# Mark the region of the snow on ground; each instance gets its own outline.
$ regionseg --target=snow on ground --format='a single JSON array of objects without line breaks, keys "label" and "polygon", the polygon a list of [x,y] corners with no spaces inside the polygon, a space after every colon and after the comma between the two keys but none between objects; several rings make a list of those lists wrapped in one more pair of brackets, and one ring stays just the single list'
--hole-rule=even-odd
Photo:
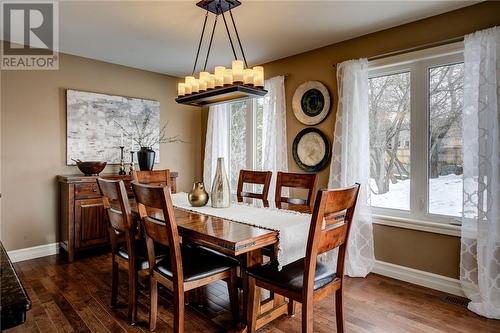
[{"label": "snow on ground", "polygon": [[[462,198],[463,184],[462,175],[452,175],[441,176],[434,179],[430,179],[429,190],[429,213],[435,214],[457,216],[462,216]],[[410,200],[410,179],[399,181],[395,184],[390,184],[388,192],[381,195],[371,194],[371,198],[372,206],[405,210],[409,210]],[[372,178],[372,189],[376,189],[376,184]]]}]

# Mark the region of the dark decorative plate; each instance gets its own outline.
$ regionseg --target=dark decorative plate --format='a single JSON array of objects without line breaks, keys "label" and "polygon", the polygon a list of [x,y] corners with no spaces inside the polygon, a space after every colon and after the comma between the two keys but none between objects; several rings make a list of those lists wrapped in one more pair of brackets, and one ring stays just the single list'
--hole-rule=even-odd
[{"label": "dark decorative plate", "polygon": [[308,172],[317,172],[326,167],[330,159],[331,153],[331,146],[329,141],[325,134],[318,129],[310,127],[304,129],[297,134],[293,142],[292,151],[294,160],[301,169]]},{"label": "dark decorative plate", "polygon": [[318,81],[308,81],[301,84],[296,90],[293,96],[292,103],[292,107],[295,117],[302,123],[308,125],[314,125],[319,123],[325,119],[329,112],[330,108],[330,96],[328,90],[325,85]]}]

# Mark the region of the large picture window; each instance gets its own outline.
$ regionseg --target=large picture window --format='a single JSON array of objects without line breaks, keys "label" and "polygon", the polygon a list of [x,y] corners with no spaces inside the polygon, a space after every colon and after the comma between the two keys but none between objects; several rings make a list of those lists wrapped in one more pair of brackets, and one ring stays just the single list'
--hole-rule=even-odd
[{"label": "large picture window", "polygon": [[462,144],[461,140],[462,126],[463,84],[464,76],[463,55],[459,48],[444,55],[438,51],[427,50],[416,55],[398,56],[391,62],[389,58],[381,64],[371,64],[369,84],[370,151],[371,204],[376,214],[387,216],[406,217],[419,220],[441,222],[455,222],[462,214]]}]

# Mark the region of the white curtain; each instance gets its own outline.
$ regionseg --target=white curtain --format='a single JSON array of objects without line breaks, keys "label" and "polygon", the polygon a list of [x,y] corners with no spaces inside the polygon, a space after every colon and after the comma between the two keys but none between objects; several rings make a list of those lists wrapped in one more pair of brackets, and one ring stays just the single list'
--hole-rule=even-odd
[{"label": "white curtain", "polygon": [[368,73],[368,59],[360,59],[348,61],[338,64],[337,69],[338,97],[339,98],[337,111],[329,179],[329,188],[336,188],[350,186],[357,182],[361,184],[360,192],[357,202],[354,219],[350,231],[347,251],[345,271],[347,275],[355,277],[364,277],[373,269],[374,255],[371,210],[369,204],[369,181],[370,163],[369,140]]},{"label": "white curtain", "polygon": [[[268,197],[270,201],[274,201],[276,175],[277,171],[287,171],[287,150],[285,94],[284,83],[284,76],[277,76],[265,81],[265,88],[268,92],[262,100],[263,104],[262,156],[263,158],[262,169],[274,172]],[[229,158],[229,119],[231,112],[229,103],[210,106],[208,118],[204,162],[204,174],[203,178],[207,191],[210,191],[215,173],[218,157],[224,157],[226,171],[228,172],[230,163]]]},{"label": "white curtain", "polygon": [[219,104],[210,107],[208,117],[205,149],[203,181],[207,192],[211,191],[212,184],[215,174],[218,158],[223,156],[226,171],[229,170],[229,125],[230,109],[229,104]]},{"label": "white curtain", "polygon": [[[277,171],[288,171],[287,145],[286,122],[286,106],[284,82],[284,76],[277,76],[265,81],[265,89],[269,92],[263,99],[263,113],[262,150],[263,162],[262,169],[268,171],[272,171],[273,173],[268,197],[271,202],[274,201],[276,178]],[[282,194],[287,195],[287,193]]]},{"label": "white curtain", "polygon": [[490,318],[500,319],[500,112],[499,108],[500,82],[500,26],[465,36],[464,55],[465,70],[464,83],[463,140],[464,174],[463,217],[462,222],[460,278],[464,292],[471,301],[468,306],[470,310],[480,315]]}]

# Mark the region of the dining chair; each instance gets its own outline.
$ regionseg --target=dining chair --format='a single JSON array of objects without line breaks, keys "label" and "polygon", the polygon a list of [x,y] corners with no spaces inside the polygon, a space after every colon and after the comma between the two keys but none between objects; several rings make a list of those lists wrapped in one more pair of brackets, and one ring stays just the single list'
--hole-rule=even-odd
[{"label": "dining chair", "polygon": [[165,186],[171,186],[171,182],[170,171],[171,170],[167,169],[162,170],[140,171],[132,171],[132,180],[142,184],[154,185]]},{"label": "dining chair", "polygon": [[[305,213],[312,213],[313,197],[317,180],[317,174],[314,174],[278,172],[276,181],[275,202],[276,208],[294,210]],[[306,199],[286,197],[283,196],[283,187],[293,188],[307,190]],[[276,260],[277,254],[277,249],[275,245],[271,245],[263,248],[263,254],[272,260]],[[283,203],[287,204],[284,207]]]},{"label": "dining chair", "polygon": [[[276,181],[275,202],[277,208],[282,208],[282,204],[286,203],[295,209],[305,212],[311,212],[313,207],[313,197],[317,180],[317,174],[294,173],[278,172]],[[286,187],[300,189],[304,189],[308,191],[306,199],[286,197],[283,196],[283,187]]]},{"label": "dining chair", "polygon": [[[138,271],[143,270],[148,268],[148,264],[147,249],[145,240],[140,237],[136,222],[132,216],[131,209],[124,183],[120,180],[106,180],[98,177],[97,182],[102,198],[104,208],[107,216],[108,224],[108,229],[112,250],[112,282],[111,305],[116,306],[118,293],[119,261],[121,261],[128,266],[129,289],[128,310],[128,320],[131,325],[135,324],[137,316],[138,276]],[[159,260],[164,256],[160,255],[155,260]]]},{"label": "dining chair", "polygon": [[[264,207],[269,207],[268,196],[269,189],[272,175],[272,171],[262,171],[240,170],[237,191],[237,202],[243,202],[243,198],[247,198],[258,199],[262,200]],[[244,184],[252,184],[263,185],[261,193],[258,193],[243,191]]]},{"label": "dining chair", "polygon": [[[184,293],[190,290],[204,286],[216,281],[223,280],[227,282],[234,323],[236,323],[239,315],[238,294],[236,270],[239,261],[201,246],[181,244],[178,231],[177,224],[169,190],[167,186],[153,186],[141,184],[134,181],[132,184],[138,206],[139,213],[145,232],[149,262],[151,307],[150,312],[150,330],[154,330],[156,326],[158,293],[157,282],[165,286],[173,292],[174,300],[174,332],[184,332],[184,314],[185,308]],[[165,252],[165,258],[157,263],[155,261],[156,253],[155,244],[160,244],[169,248]]]},{"label": "dining chair", "polygon": [[[305,257],[287,265],[278,270],[276,264],[272,262],[248,270],[248,305],[247,309],[248,327],[248,332],[253,333],[256,329],[256,317],[260,310],[260,289],[263,288],[289,298],[289,315],[293,314],[294,300],[302,304],[302,332],[313,332],[313,303],[335,291],[335,300],[337,333],[342,333],[344,325],[343,310],[343,299],[344,265],[348,238],[352,222],[359,190],[359,183],[349,188],[318,191],[311,220]],[[336,268],[318,260],[318,255],[336,248],[339,248]]]}]

